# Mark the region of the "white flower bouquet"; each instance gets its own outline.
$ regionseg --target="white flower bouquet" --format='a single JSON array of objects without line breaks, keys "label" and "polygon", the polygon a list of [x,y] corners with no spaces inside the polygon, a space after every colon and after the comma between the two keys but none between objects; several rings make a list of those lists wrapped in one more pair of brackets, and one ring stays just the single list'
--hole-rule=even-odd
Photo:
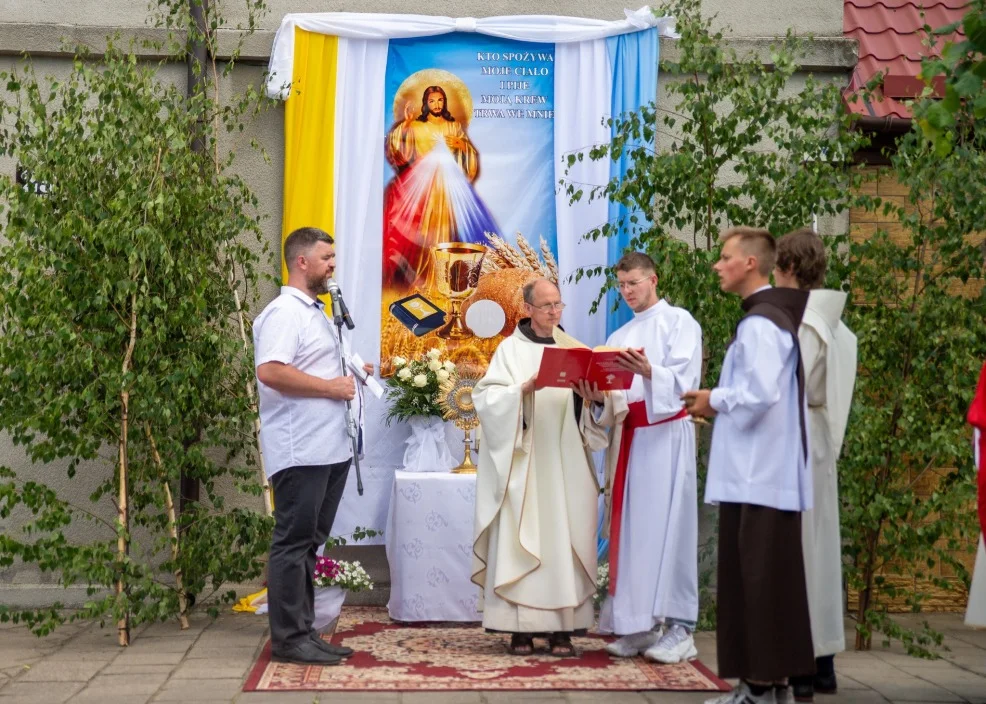
[{"label": "white flower bouquet", "polygon": [[336,586],[347,591],[354,593],[373,589],[373,584],[368,574],[358,561],[349,562],[345,561],[337,561],[327,557],[319,556],[316,563],[313,582],[314,586],[320,588]]},{"label": "white flower bouquet", "polygon": [[338,619],[347,594],[373,589],[373,584],[368,574],[358,561],[349,562],[336,560],[323,556],[317,557],[313,580],[314,589],[314,617],[312,626],[319,634],[331,629],[331,624]]},{"label": "white flower bouquet", "polygon": [[436,400],[440,384],[456,375],[456,366],[452,361],[441,359],[441,350],[432,348],[418,360],[408,360],[399,356],[392,359],[393,368],[397,371],[387,380],[387,398],[390,404],[386,419],[388,423],[395,418],[404,421],[417,416],[429,416],[442,417],[442,411]]}]

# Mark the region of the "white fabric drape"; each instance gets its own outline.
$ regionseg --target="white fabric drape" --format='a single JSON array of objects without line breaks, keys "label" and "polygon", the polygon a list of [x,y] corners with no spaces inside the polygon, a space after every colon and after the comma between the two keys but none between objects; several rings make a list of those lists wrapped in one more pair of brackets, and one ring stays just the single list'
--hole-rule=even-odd
[{"label": "white fabric drape", "polygon": [[[357,325],[351,334],[352,345],[366,361],[378,360],[380,347],[380,314],[382,290],[382,244],[384,157],[384,87],[388,44],[386,40],[355,40],[339,39],[336,99],[339,107],[335,112],[335,230],[337,257],[336,276]],[[376,399],[370,399],[369,410]]]},{"label": "white fabric drape", "polygon": [[[585,232],[606,222],[608,217],[608,201],[600,198],[589,203],[588,194],[591,185],[603,185],[609,181],[610,162],[606,160],[591,161],[587,158],[572,167],[565,179],[587,185],[581,202],[571,205],[565,189],[557,188],[556,207],[558,261],[562,297],[568,307],[561,320],[567,332],[589,346],[601,345],[606,337],[605,298],[594,315],[588,313],[604,282],[601,277],[585,277],[577,283],[568,280],[581,267],[601,266],[607,264],[607,242],[604,237],[594,241],[581,239]],[[556,181],[565,175],[566,156],[610,141],[610,129],[602,122],[609,112],[612,89],[612,74],[605,38],[589,41],[556,45],[555,55],[555,107],[554,128]]]},{"label": "white fabric drape", "polygon": [[[386,39],[362,39],[340,38],[338,46],[335,124],[335,230],[337,257],[336,276],[357,327],[349,334],[352,347],[365,361],[378,362],[380,352],[380,315],[382,284],[383,143],[384,125],[384,89],[388,44]],[[364,392],[364,455],[361,467],[364,486],[364,497],[357,494],[355,472],[351,470],[333,528],[333,535],[344,536],[351,534],[356,527],[383,530],[394,470],[400,466],[405,433],[388,433],[384,422],[386,403]],[[382,544],[382,538],[367,539],[363,544]]]},{"label": "white fabric drape", "polygon": [[352,39],[375,40],[436,35],[458,31],[473,32],[514,40],[561,44],[604,38],[656,26],[663,36],[676,36],[674,19],[670,17],[657,18],[647,5],[635,11],[625,10],[626,20],[608,21],[583,18],[540,15],[528,15],[479,18],[454,18],[441,16],[355,13],[293,13],[285,15],[275,35],[269,66],[267,93],[272,98],[286,99],[293,71],[295,28]]},{"label": "white fabric drape", "polygon": [[449,473],[457,464],[450,452],[446,438],[445,423],[441,418],[432,416],[415,416],[406,421],[411,429],[411,435],[407,442],[402,464],[404,471],[420,473]]}]

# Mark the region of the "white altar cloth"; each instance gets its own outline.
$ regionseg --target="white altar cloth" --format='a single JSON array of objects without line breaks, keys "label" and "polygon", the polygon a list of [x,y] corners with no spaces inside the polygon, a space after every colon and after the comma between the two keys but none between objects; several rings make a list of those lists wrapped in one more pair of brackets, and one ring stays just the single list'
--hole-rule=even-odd
[{"label": "white altar cloth", "polygon": [[472,555],[476,476],[445,473],[420,473],[396,471],[385,531],[385,542],[391,580],[391,589],[388,609],[391,619],[403,621],[481,621],[482,617],[477,610],[479,588],[470,582]]}]

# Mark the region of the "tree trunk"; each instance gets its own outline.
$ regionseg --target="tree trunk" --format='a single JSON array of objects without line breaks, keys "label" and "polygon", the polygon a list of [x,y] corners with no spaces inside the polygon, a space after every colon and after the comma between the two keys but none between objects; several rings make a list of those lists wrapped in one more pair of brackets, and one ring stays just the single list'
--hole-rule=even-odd
[{"label": "tree trunk", "polygon": [[[858,598],[857,617],[857,623],[866,623],[866,612],[869,610],[872,599],[873,584],[875,575],[876,550],[879,539],[879,530],[872,532],[867,541],[867,553],[864,565],[863,574],[865,585],[860,591]],[[872,635],[866,635],[857,629],[854,646],[856,650],[866,651],[871,649]]]},{"label": "tree trunk", "polygon": [[[126,379],[124,379],[121,391],[121,420],[119,448],[118,537],[118,559],[122,570],[129,554],[128,478],[128,439],[129,417],[129,391]],[[137,318],[136,293],[132,293],[130,302],[131,314],[130,320],[129,339],[122,367],[124,378],[129,373],[136,339]],[[129,646],[130,639],[129,605],[124,604],[124,615],[118,622],[118,641],[120,646]],[[118,603],[125,600],[125,585],[122,573],[116,582],[116,592]]]},{"label": "tree trunk", "polygon": [[[121,418],[121,431],[119,447],[118,525],[118,559],[122,570],[129,552],[128,527],[128,490],[127,485],[128,463],[127,432],[128,420],[129,391],[124,390],[121,394],[122,411]],[[129,621],[129,606],[125,606],[125,612],[123,616],[118,622],[118,641],[120,646],[128,646],[130,642]],[[124,599],[124,580],[122,574],[118,578],[116,585],[116,592],[118,603]],[[127,370],[126,363],[124,369],[125,374]]]},{"label": "tree trunk", "polygon": [[189,629],[188,614],[188,601],[184,590],[182,578],[182,571],[178,563],[180,549],[176,513],[173,498],[170,488],[170,483],[149,424],[145,422],[145,432],[152,451],[154,461],[159,470],[164,490],[168,520],[168,528],[172,543],[172,558],[175,563],[175,573],[176,587],[179,603],[179,619],[181,630]]}]

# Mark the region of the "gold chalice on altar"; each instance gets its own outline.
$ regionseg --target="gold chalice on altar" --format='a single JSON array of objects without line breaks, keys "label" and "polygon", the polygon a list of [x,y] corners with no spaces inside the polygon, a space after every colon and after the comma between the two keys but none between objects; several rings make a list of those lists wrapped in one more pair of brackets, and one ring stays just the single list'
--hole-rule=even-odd
[{"label": "gold chalice on altar", "polygon": [[471,431],[480,425],[472,396],[473,389],[476,383],[482,376],[477,369],[464,367],[440,385],[437,397],[438,403],[442,410],[444,419],[453,421],[455,425],[464,431],[465,456],[461,464],[452,470],[453,473],[468,474],[476,474],[476,467],[471,458],[472,446]]},{"label": "gold chalice on altar", "polygon": [[448,298],[450,306],[446,324],[436,332],[440,338],[457,340],[468,337],[472,334],[462,318],[460,311],[462,304],[475,290],[478,279],[474,274],[486,251],[486,246],[470,243],[449,242],[436,245],[433,250],[436,267],[436,279],[439,292]]}]

